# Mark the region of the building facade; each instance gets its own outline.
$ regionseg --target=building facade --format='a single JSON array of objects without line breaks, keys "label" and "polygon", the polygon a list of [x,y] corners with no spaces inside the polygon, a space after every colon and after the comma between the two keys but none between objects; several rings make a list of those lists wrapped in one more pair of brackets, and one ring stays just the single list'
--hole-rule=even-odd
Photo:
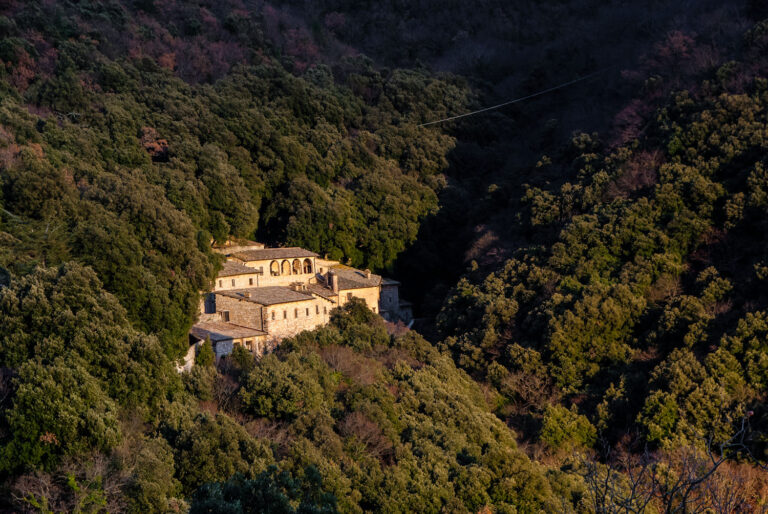
[{"label": "building facade", "polygon": [[283,339],[328,323],[331,310],[357,298],[362,299],[371,310],[389,321],[410,322],[412,316],[409,304],[399,299],[399,283],[364,270],[358,270],[324,258],[303,248],[266,248],[257,242],[239,241],[214,248],[218,252],[226,255],[227,259],[214,282],[212,291],[204,295],[200,307],[200,320],[190,332],[190,344],[196,346],[207,339],[213,344],[217,359],[228,355],[236,345],[241,345],[259,356],[275,347]]}]

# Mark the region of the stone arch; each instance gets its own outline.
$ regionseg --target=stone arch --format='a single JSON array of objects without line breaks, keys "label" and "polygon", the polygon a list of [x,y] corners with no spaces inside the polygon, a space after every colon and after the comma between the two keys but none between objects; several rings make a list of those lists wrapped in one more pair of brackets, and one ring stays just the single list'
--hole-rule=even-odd
[{"label": "stone arch", "polygon": [[294,259],[292,265],[292,270],[293,274],[300,274],[302,273],[302,269],[301,262],[299,259]]},{"label": "stone arch", "polygon": [[281,271],[283,275],[290,275],[291,273],[291,266],[289,261],[287,260],[283,260],[281,266]]},{"label": "stone arch", "polygon": [[308,259],[308,258],[304,260],[304,273],[309,274],[311,274],[313,270],[312,269],[312,263],[311,259]]},{"label": "stone arch", "polygon": [[270,272],[272,276],[276,276],[280,275],[280,267],[279,263],[275,260],[273,260],[270,264]]}]

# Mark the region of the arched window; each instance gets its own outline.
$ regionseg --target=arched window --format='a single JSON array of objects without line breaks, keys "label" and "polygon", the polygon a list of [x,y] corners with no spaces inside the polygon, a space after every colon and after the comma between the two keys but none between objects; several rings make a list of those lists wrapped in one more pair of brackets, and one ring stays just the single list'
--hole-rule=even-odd
[{"label": "arched window", "polygon": [[290,263],[288,260],[284,260],[281,265],[281,270],[283,275],[289,275],[291,274],[291,270]]},{"label": "arched window", "polygon": [[293,261],[293,274],[300,274],[302,273],[302,269],[301,262],[298,258]]},{"label": "arched window", "polygon": [[308,274],[312,273],[312,261],[309,259],[305,259],[304,262],[304,274]]},{"label": "arched window", "polygon": [[280,268],[278,262],[273,260],[270,264],[270,271],[272,276],[279,276],[280,272]]}]

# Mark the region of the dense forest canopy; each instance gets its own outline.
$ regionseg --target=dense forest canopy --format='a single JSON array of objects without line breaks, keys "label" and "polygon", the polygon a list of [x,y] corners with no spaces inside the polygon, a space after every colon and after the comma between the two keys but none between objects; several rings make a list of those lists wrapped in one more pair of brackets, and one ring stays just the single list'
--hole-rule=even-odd
[{"label": "dense forest canopy", "polygon": [[[590,0],[437,2],[66,0],[0,1],[0,509],[30,512],[259,512],[266,504],[275,512],[649,512],[666,511],[761,512],[767,499],[768,241],[768,9],[760,2],[599,2]],[[414,330],[385,323],[358,301],[334,312],[329,326],[300,334],[259,360],[241,348],[218,366],[206,342],[191,372],[178,374],[174,363],[188,347],[187,333],[222,260],[210,247],[233,236],[307,248],[349,264],[397,275],[414,301],[429,342]],[[594,78],[525,103],[448,124],[418,125],[545,89],[598,70]]]}]

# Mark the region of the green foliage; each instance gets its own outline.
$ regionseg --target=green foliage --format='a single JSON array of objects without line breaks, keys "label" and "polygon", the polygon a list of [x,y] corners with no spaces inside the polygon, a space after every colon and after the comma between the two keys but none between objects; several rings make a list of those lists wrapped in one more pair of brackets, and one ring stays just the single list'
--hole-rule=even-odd
[{"label": "green foliage", "polygon": [[316,357],[301,358],[293,353],[285,361],[271,354],[263,357],[259,364],[247,377],[240,396],[246,410],[258,416],[274,419],[293,419],[301,412],[317,408],[324,403],[324,393],[321,383],[321,375],[324,368]]},{"label": "green foliage", "polygon": [[39,268],[27,276],[14,280],[9,288],[0,289],[0,322],[5,328],[4,343],[0,349],[0,359],[6,366],[17,367],[30,360],[34,360],[44,365],[61,360],[77,364],[99,381],[106,392],[121,405],[154,409],[163,401],[165,395],[178,387],[178,377],[170,363],[164,355],[156,338],[145,335],[131,327],[124,310],[115,297],[105,291],[93,271],[72,262],[56,268]]},{"label": "green foliage", "polygon": [[184,492],[189,493],[204,483],[224,481],[238,472],[252,477],[272,463],[272,454],[266,444],[249,436],[243,428],[227,416],[200,413],[191,418],[187,414],[180,420],[165,420],[161,429],[174,451],[176,476],[183,486]]},{"label": "green foliage", "polygon": [[322,489],[322,477],[312,466],[303,471],[303,477],[294,477],[286,471],[281,472],[272,465],[268,470],[249,480],[240,475],[234,477],[227,482],[203,485],[194,495],[190,510],[191,514],[214,512],[223,512],[235,514],[256,513],[270,513],[289,514],[297,512],[310,514],[331,513],[336,511],[336,498]]},{"label": "green foliage", "polygon": [[121,407],[132,409],[147,419],[153,418],[168,395],[179,389],[179,379],[155,337],[143,335],[130,326],[125,312],[115,297],[103,290],[93,271],[76,264],[67,264],[57,268],[40,268],[0,290],[0,321],[4,327],[4,343],[0,351],[2,363],[17,370],[10,405],[2,414],[8,429],[4,436],[3,468],[13,471],[26,466],[38,466],[51,469],[61,456],[76,455],[92,450],[107,451],[120,441],[117,410]]},{"label": "green foliage", "polygon": [[[279,466],[296,474],[313,465],[323,477],[323,489],[338,499],[340,511],[410,511],[416,509],[435,511],[447,508],[475,511],[489,504],[501,510],[534,510],[556,508],[549,483],[542,470],[516,449],[513,435],[487,408],[482,390],[445,356],[414,332],[390,336],[384,324],[356,301],[334,311],[332,324],[283,342],[277,353],[264,356],[242,383],[241,396],[245,410],[258,417],[251,429],[284,443]],[[213,488],[218,502],[227,489],[218,485]],[[512,475],[520,480],[507,480]]]},{"label": "green foliage", "polygon": [[[333,31],[347,35],[370,30],[371,24],[346,21],[347,6],[329,0],[304,7],[324,17],[307,35],[282,9],[221,3],[83,0],[78,2],[0,2],[0,387],[0,459],[7,491],[31,483],[48,484],[12,507],[45,510],[184,511],[181,494],[194,497],[193,511],[250,512],[266,502],[284,512],[457,511],[542,512],[577,508],[584,488],[565,473],[533,463],[515,445],[514,435],[499,417],[539,438],[555,453],[593,446],[597,428],[610,439],[637,428],[653,444],[665,447],[726,441],[745,409],[761,409],[768,380],[766,301],[768,206],[765,22],[750,31],[737,51],[745,56],[708,71],[715,59],[679,33],[657,47],[637,76],[650,76],[642,94],[615,118],[631,127],[619,135],[574,133],[563,149],[554,148],[557,121],[515,124],[501,112],[456,128],[456,138],[419,122],[467,111],[472,97],[463,79],[419,69],[382,69],[338,44]],[[171,362],[187,349],[187,333],[219,261],[209,244],[232,236],[299,245],[358,266],[390,270],[403,255],[429,278],[474,258],[472,269],[451,291],[437,320],[443,354],[415,332],[389,328],[359,301],[332,312],[330,325],[295,337],[258,362],[240,348],[220,376],[209,341],[201,347],[194,370],[180,379]],[[475,15],[459,4],[430,10],[429,28],[444,16],[464,28],[450,38],[463,46],[478,33]],[[384,2],[349,18],[411,25],[420,21],[418,5],[406,15]],[[444,63],[455,60],[442,44],[421,44],[424,32],[407,29],[411,60],[439,53]],[[570,9],[602,16],[576,2],[544,2],[545,19],[579,20]],[[506,37],[535,47],[538,66],[545,32],[531,24]],[[542,136],[547,156],[530,158],[529,144],[504,145],[525,130]],[[569,66],[549,66],[566,74],[595,58],[568,50]],[[499,8],[500,20],[529,16],[525,2]],[[552,76],[505,81],[535,91]],[[547,119],[519,105],[514,117],[524,121]],[[699,87],[688,87],[684,73],[709,76]],[[453,363],[494,386],[482,389]],[[433,298],[442,298],[447,284],[428,284]]]},{"label": "green foliage", "polygon": [[[37,264],[55,265],[73,258],[94,268],[106,289],[118,298],[137,329],[159,336],[168,357],[178,357],[186,348],[186,333],[197,311],[199,291],[206,289],[214,271],[207,243],[198,246],[199,234],[207,233],[219,241],[233,236],[256,237],[271,243],[300,245],[372,269],[391,268],[396,258],[414,242],[420,222],[435,209],[453,138],[413,127],[426,112],[426,101],[445,110],[458,110],[468,101],[464,83],[447,75],[436,78],[423,71],[377,71],[366,61],[350,59],[342,67],[309,69],[305,77],[293,75],[268,53],[256,15],[245,15],[230,5],[211,11],[169,3],[153,13],[173,22],[163,29],[126,2],[112,2],[107,16],[77,4],[19,5],[8,30],[16,35],[38,31],[47,48],[60,49],[47,56],[35,55],[34,45],[20,37],[14,44],[30,55],[28,76],[13,94],[2,97],[0,143],[7,153],[0,174],[0,189],[7,220],[0,265],[22,275]],[[137,59],[121,58],[132,40],[149,44]],[[364,75],[380,91],[374,98],[354,86]],[[185,78],[216,77],[215,84],[190,84],[165,69],[165,65]],[[235,27],[244,39],[235,41],[221,26]],[[220,26],[201,15],[222,16]],[[53,29],[49,20],[62,20],[62,30]],[[432,91],[429,99],[420,98],[424,88]],[[10,61],[22,50],[8,50]],[[90,36],[79,40],[73,34],[82,32]]]},{"label": "green foliage", "polygon": [[575,170],[571,178],[524,187],[508,259],[498,266],[470,270],[450,292],[436,321],[444,343],[458,364],[478,378],[487,379],[503,395],[497,406],[500,415],[516,414],[521,429],[531,432],[530,419],[544,423],[551,445],[561,444],[551,425],[568,409],[554,404],[541,420],[534,401],[522,416],[518,407],[532,397],[519,377],[553,377],[558,390],[583,408],[583,414],[612,439],[639,428],[648,442],[669,448],[702,444],[707,437],[719,442],[727,440],[744,410],[761,404],[766,382],[762,320],[766,302],[764,288],[766,255],[763,231],[768,210],[768,178],[762,153],[768,144],[763,126],[768,116],[768,99],[763,78],[765,62],[758,72],[744,76],[745,64],[732,61],[695,93],[684,91],[671,95],[666,105],[647,118],[648,133],[607,149],[594,136],[576,135],[567,149],[543,156],[536,169]]},{"label": "green foliage", "polygon": [[182,378],[186,390],[192,395],[201,401],[211,401],[213,397],[214,384],[217,376],[217,369],[213,366],[204,366],[196,365],[188,372],[183,374]]},{"label": "green foliage", "polygon": [[45,364],[39,361],[28,361],[20,367],[12,404],[4,414],[10,436],[6,439],[0,459],[0,464],[5,471],[14,471],[28,467],[51,468],[62,455],[76,455],[94,449],[105,451],[116,445],[120,438],[115,402],[104,392],[99,381],[88,373],[82,365],[58,359],[53,362]]},{"label": "green foliage", "polygon": [[206,338],[204,342],[199,345],[195,359],[195,365],[203,367],[212,367],[215,362],[215,356],[210,338]]},{"label": "green foliage", "polygon": [[253,353],[248,350],[242,345],[236,345],[234,348],[229,358],[234,367],[239,374],[248,374],[255,366],[255,359]]},{"label": "green foliage", "polygon": [[153,511],[157,512],[173,510],[175,506],[179,503],[177,499],[181,492],[181,485],[175,477],[175,468],[173,450],[164,438],[141,438],[141,442],[135,447],[128,446],[129,455],[123,455],[127,469],[132,471],[130,480],[125,490],[129,505],[128,511],[137,513]]},{"label": "green foliage", "polygon": [[578,449],[592,447],[596,441],[596,429],[585,416],[579,414],[575,406],[570,409],[557,405],[548,406],[544,415],[540,436],[542,442],[555,452],[571,452]]}]

